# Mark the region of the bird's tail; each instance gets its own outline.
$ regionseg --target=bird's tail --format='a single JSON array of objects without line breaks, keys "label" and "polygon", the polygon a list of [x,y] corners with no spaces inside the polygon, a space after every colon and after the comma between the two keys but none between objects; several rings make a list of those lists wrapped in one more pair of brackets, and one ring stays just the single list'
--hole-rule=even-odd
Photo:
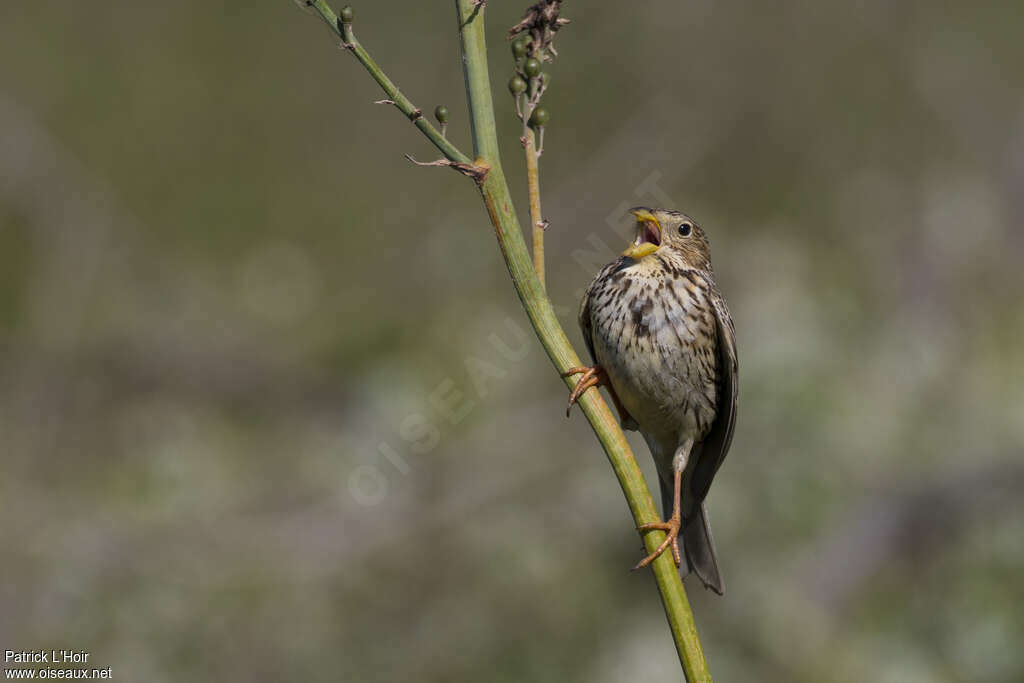
[{"label": "bird's tail", "polygon": [[684,550],[685,566],[679,567],[684,576],[691,571],[701,580],[705,587],[711,589],[721,596],[725,590],[718,568],[716,554],[710,527],[704,503],[702,503],[691,516],[684,520],[682,533]]},{"label": "bird's tail", "polygon": [[[691,572],[697,575],[705,587],[711,589],[721,596],[725,590],[717,565],[717,558],[704,502],[684,516],[680,538],[683,548],[680,572],[684,578]],[[673,484],[659,477],[663,513],[666,519],[671,514],[674,500]]]}]

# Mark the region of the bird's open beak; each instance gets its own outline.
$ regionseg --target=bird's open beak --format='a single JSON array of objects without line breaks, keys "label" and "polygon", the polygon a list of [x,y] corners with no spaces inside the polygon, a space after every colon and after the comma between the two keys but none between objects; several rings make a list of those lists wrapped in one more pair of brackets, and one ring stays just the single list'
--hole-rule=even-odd
[{"label": "bird's open beak", "polygon": [[639,208],[630,210],[637,217],[637,234],[636,238],[623,253],[624,256],[637,260],[656,251],[661,245],[661,226],[655,215],[646,209]]}]

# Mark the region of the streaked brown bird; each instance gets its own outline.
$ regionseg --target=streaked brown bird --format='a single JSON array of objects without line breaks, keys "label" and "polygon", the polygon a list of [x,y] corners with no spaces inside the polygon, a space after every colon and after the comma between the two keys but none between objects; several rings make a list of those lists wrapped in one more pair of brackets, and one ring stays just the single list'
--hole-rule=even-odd
[{"label": "streaked brown bird", "polygon": [[[704,502],[712,482],[729,449],[736,421],[738,390],[738,368],[733,321],[713,277],[709,247],[705,232],[688,216],[671,210],[640,207],[630,210],[637,219],[637,236],[621,256],[601,270],[584,295],[578,320],[595,366],[573,368],[564,375],[582,374],[569,400],[569,408],[590,386],[607,385],[624,429],[639,430],[649,447],[657,467],[665,522],[640,526],[641,534],[655,529],[666,531],[666,540],[635,567],[645,567],[670,546],[682,574],[695,573],[706,587],[723,594],[723,586]],[[680,553],[678,537],[681,533],[684,548]]]}]

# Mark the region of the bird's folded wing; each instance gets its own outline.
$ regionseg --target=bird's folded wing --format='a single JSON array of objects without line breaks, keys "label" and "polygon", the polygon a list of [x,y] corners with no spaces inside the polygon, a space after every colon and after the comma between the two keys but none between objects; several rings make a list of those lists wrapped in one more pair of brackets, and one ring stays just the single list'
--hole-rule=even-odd
[{"label": "bird's folded wing", "polygon": [[717,296],[713,299],[716,321],[718,356],[718,391],[715,420],[709,433],[702,443],[700,456],[695,468],[691,486],[696,502],[703,501],[706,496],[715,475],[727,455],[733,435],[736,418],[738,398],[738,361],[735,340],[735,330],[729,311],[721,297]]}]

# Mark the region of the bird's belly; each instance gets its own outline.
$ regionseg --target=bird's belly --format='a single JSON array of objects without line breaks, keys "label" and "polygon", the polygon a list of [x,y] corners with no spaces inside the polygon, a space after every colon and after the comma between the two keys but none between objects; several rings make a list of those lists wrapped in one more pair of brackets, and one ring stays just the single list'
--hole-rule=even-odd
[{"label": "bird's belly", "polygon": [[699,442],[707,433],[715,417],[717,354],[714,321],[698,310],[689,311],[671,301],[658,301],[639,313],[629,306],[618,315],[595,315],[593,322],[593,343],[596,362],[604,368],[621,402],[637,422],[642,432],[670,439],[690,437]]}]

